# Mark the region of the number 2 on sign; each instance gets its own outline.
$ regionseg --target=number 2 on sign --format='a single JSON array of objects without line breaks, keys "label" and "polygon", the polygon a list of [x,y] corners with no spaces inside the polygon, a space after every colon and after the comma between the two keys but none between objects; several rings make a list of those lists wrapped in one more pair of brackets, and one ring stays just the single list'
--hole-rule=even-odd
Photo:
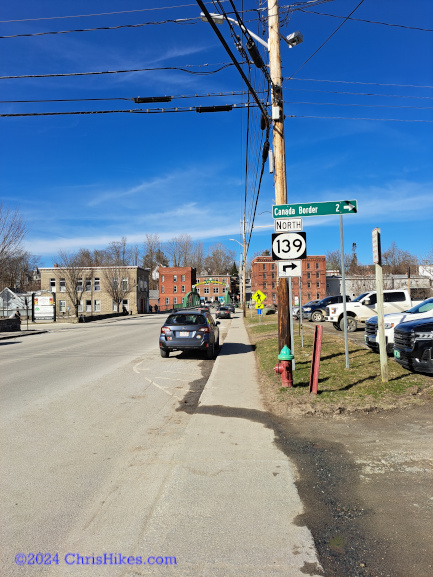
[{"label": "number 2 on sign", "polygon": [[[285,239],[276,241],[278,253],[288,253],[292,250],[290,246],[290,240],[285,238]],[[299,239],[295,239],[292,244],[295,249],[296,249],[298,253],[302,250],[303,244],[301,240]],[[281,248],[283,247],[280,245],[285,245],[285,248]]]}]

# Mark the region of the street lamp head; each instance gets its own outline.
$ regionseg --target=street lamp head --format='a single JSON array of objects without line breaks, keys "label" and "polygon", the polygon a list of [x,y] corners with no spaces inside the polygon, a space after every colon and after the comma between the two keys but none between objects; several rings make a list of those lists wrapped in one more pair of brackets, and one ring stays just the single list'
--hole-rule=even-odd
[{"label": "street lamp head", "polygon": [[303,42],[303,34],[298,31],[297,31],[285,37],[282,37],[286,42],[290,48],[292,48],[297,45]]},{"label": "street lamp head", "polygon": [[[222,25],[224,22],[224,16],[217,13],[210,13],[210,15],[212,19],[215,24]],[[200,17],[202,22],[208,22],[208,18],[206,16],[203,12],[201,12]]]}]

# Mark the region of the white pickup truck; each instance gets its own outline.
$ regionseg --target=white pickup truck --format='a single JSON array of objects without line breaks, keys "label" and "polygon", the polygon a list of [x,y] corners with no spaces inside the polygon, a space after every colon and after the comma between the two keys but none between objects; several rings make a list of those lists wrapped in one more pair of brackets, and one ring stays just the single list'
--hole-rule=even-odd
[{"label": "white pickup truck", "polygon": [[[410,309],[401,313],[393,313],[384,315],[384,322],[386,345],[386,349],[388,354],[392,355],[394,346],[394,328],[401,323],[413,321],[425,318],[433,318],[433,298],[429,298],[416,305]],[[379,346],[377,334],[378,328],[378,316],[373,316],[366,321],[365,330],[365,342],[368,347],[375,352],[379,352]]]},{"label": "white pickup truck", "polygon": [[[359,324],[363,323],[377,312],[377,295],[376,291],[370,291],[361,294],[351,301],[346,303],[347,319],[347,326],[348,332],[353,332],[357,330]],[[422,301],[412,301],[407,289],[383,290],[384,304],[384,314],[399,313],[407,310]],[[343,303],[327,306],[327,313],[325,320],[333,323],[335,330],[344,330],[343,307]]]}]

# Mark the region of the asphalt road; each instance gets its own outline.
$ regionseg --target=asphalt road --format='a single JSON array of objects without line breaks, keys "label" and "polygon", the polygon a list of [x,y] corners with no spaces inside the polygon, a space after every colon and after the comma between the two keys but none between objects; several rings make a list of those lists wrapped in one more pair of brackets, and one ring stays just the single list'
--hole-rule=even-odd
[{"label": "asphalt road", "polygon": [[[163,316],[152,316],[57,328],[54,332],[0,341],[1,402],[0,406],[2,521],[0,564],[4,576],[45,574],[48,568],[38,565],[18,567],[14,561],[16,553],[64,554],[69,551],[90,554],[99,551],[125,552],[133,550],[141,530],[141,524],[156,498],[162,481],[169,468],[170,456],[190,419],[194,406],[209,375],[214,361],[208,361],[198,354],[174,355],[162,361],[156,344]],[[77,575],[77,567],[71,566],[71,574]],[[188,410],[176,411],[180,404]]]}]

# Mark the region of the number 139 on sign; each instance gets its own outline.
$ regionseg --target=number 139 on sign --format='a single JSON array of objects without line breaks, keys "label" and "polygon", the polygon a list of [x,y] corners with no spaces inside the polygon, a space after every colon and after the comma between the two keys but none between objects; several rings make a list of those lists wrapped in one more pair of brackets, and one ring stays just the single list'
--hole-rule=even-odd
[{"label": "number 139 on sign", "polygon": [[282,260],[301,259],[306,258],[306,232],[300,232],[298,233],[290,233],[272,234],[272,256],[273,260]]}]

